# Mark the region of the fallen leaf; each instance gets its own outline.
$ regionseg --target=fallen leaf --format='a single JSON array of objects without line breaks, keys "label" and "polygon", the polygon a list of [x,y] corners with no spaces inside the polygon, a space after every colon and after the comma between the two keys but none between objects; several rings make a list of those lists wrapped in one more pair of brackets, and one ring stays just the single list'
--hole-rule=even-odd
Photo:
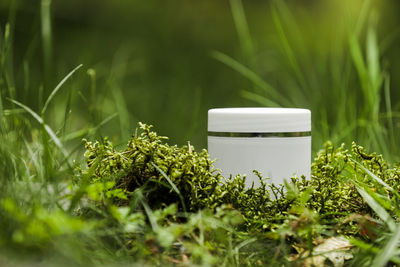
[{"label": "fallen leaf", "polygon": [[318,242],[320,244],[313,248],[313,256],[309,257],[309,251],[302,251],[298,249],[296,250],[301,253],[297,255],[291,255],[289,260],[293,261],[304,257],[305,259],[301,266],[307,267],[318,266],[326,266],[324,262],[328,259],[335,267],[343,267],[345,260],[353,259],[353,255],[349,252],[352,246],[348,240],[342,237],[332,237]]}]

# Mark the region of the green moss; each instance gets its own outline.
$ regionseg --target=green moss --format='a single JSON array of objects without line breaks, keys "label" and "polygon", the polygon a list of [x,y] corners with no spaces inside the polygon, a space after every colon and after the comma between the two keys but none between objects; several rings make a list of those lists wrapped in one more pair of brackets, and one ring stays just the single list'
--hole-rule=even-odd
[{"label": "green moss", "polygon": [[[101,142],[86,142],[87,150],[85,154],[89,168],[82,173],[90,176],[91,183],[111,181],[116,184],[107,190],[124,192],[129,198],[135,190],[140,188],[150,207],[157,208],[175,203],[179,204],[181,209],[187,206],[191,212],[206,207],[209,203],[208,199],[212,199],[220,194],[219,189],[220,175],[211,170],[211,162],[205,149],[198,153],[193,151],[193,147],[184,146],[184,147],[171,146],[162,142],[167,138],[158,135],[150,130],[151,126],[140,124],[141,133],[132,137],[124,151],[116,151],[111,142],[106,139]],[[129,203],[122,197],[112,197],[121,206]]]},{"label": "green moss", "polygon": [[[90,183],[89,189],[95,184],[106,184],[106,186],[98,186],[99,198],[89,190],[92,200],[101,203],[108,201],[120,206],[129,205],[133,195],[139,189],[149,207],[155,209],[176,203],[180,211],[194,212],[205,208],[214,210],[219,206],[227,204],[241,212],[247,229],[257,229],[272,230],[277,228],[292,215],[303,215],[306,209],[313,213],[318,220],[333,224],[345,220],[353,214],[370,214],[371,210],[357,191],[356,183],[361,182],[373,188],[378,188],[375,181],[367,176],[364,171],[357,165],[356,161],[393,187],[399,190],[399,170],[390,168],[382,156],[375,154],[367,154],[363,148],[353,143],[351,151],[342,146],[336,148],[329,141],[317,155],[312,165],[312,176],[310,180],[293,176],[285,186],[271,184],[260,176],[261,186],[256,188],[245,188],[245,177],[224,178],[214,168],[206,150],[197,153],[193,147],[186,146],[180,147],[165,144],[166,137],[162,137],[151,131],[151,126],[140,124],[140,134],[134,134],[124,151],[117,151],[107,139],[102,142],[86,142],[87,150],[85,154],[88,168],[81,173],[89,177]],[[348,234],[357,234],[357,228],[343,224],[335,227],[336,231]]]}]

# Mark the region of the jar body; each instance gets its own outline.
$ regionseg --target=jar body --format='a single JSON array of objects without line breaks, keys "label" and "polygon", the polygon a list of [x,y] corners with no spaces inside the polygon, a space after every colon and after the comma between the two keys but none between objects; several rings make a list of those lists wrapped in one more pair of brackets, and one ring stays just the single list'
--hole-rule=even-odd
[{"label": "jar body", "polygon": [[299,177],[303,174],[306,178],[310,178],[311,166],[311,136],[291,137],[238,137],[216,136],[208,136],[208,149],[211,159],[216,159],[214,167],[220,169],[224,177],[234,176],[238,174],[242,175],[246,175],[246,186],[250,187],[254,184],[255,188],[260,185],[259,178],[253,173],[253,169],[259,171],[263,177],[270,177],[269,183],[279,184],[283,184],[285,179],[289,179],[295,175]]},{"label": "jar body", "polygon": [[287,108],[222,108],[218,109],[209,109],[208,114],[208,148],[211,159],[215,160],[214,167],[220,169],[224,177],[240,175],[246,175],[246,187],[260,186],[260,180],[253,171],[259,171],[263,178],[270,178],[269,183],[283,184],[285,179],[289,179],[295,175],[310,178],[311,166],[311,113],[309,109]]}]

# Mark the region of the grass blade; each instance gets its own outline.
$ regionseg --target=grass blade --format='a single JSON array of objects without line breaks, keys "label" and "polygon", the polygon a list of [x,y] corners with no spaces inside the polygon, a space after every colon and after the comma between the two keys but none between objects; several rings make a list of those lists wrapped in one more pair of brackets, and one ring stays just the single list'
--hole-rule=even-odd
[{"label": "grass blade", "polygon": [[[16,94],[15,86],[14,82],[13,65],[13,48],[12,44],[13,40],[13,28],[14,28],[12,23],[7,23],[4,30],[4,34],[0,40],[0,83],[5,85],[5,88],[8,89],[8,93],[10,98],[14,98]],[[11,14],[16,12],[12,11],[16,8],[12,7],[10,10],[10,17],[15,16]]]},{"label": "grass blade", "polygon": [[64,117],[63,121],[62,126],[59,132],[60,132],[60,136],[65,136],[71,112],[71,109],[72,95],[70,90],[68,93],[67,101],[64,112]]},{"label": "grass blade", "polygon": [[4,111],[3,107],[1,93],[0,96],[0,133],[2,133],[4,129]]},{"label": "grass blade", "polygon": [[274,23],[280,39],[280,43],[292,69],[303,89],[307,89],[307,84],[303,74],[301,70],[301,68],[296,57],[296,55],[291,46],[282,24],[277,7],[273,6],[271,7],[273,21]]},{"label": "grass blade", "polygon": [[366,86],[365,82],[367,75],[367,70],[362,53],[362,51],[359,43],[355,35],[356,34],[350,34],[349,38],[349,45],[351,57],[354,64],[358,73],[362,88],[367,95],[369,91],[366,91]]},{"label": "grass blade", "polygon": [[395,254],[398,247],[399,242],[400,238],[400,225],[397,225],[397,226],[392,236],[388,242],[384,247],[380,249],[380,251],[375,258],[371,266],[380,267],[387,266],[388,261],[394,256],[396,256]]},{"label": "grass blade", "polygon": [[393,193],[397,193],[397,192],[380,178],[378,177],[369,170],[362,165],[362,164],[358,162],[353,159],[349,159],[354,163],[369,176],[377,182],[386,188],[391,192]]},{"label": "grass blade", "polygon": [[389,73],[385,73],[384,76],[384,81],[383,79],[384,87],[385,103],[386,107],[387,117],[389,129],[390,137],[392,143],[392,147],[396,147],[395,144],[395,139],[394,126],[393,120],[392,103],[390,93],[390,77]]},{"label": "grass blade", "polygon": [[145,200],[141,200],[141,202],[146,214],[149,219],[150,224],[153,231],[157,231],[159,228],[157,221],[150,207]]},{"label": "grass blade", "polygon": [[353,238],[350,238],[349,240],[351,244],[365,251],[376,254],[377,253],[379,252],[379,248],[375,246],[372,244],[364,242],[364,241]]},{"label": "grass blade", "polygon": [[41,114],[43,116],[46,111],[49,104],[54,97],[57,92],[59,91],[62,86],[77,70],[83,66],[84,65],[80,64],[64,77],[58,85],[56,86],[47,99],[43,107]]},{"label": "grass blade", "polygon": [[368,27],[366,45],[366,58],[368,66],[368,74],[373,91],[372,93],[376,94],[379,90],[382,82],[382,78],[380,65],[379,50],[375,27],[372,26]]},{"label": "grass blade", "polygon": [[40,11],[41,21],[41,31],[42,43],[43,57],[45,72],[45,80],[46,88],[49,82],[51,73],[52,49],[52,40],[51,17],[51,4],[52,0],[41,0],[41,7]]},{"label": "grass blade", "polygon": [[271,96],[273,99],[287,100],[287,98],[280,94],[277,89],[272,86],[266,82],[258,75],[247,67],[240,63],[234,59],[220,52],[216,51],[212,53],[212,57],[236,71],[248,79],[255,85]]},{"label": "grass blade", "polygon": [[110,121],[114,118],[118,116],[118,113],[114,113],[107,117],[97,125],[96,126],[91,128],[87,128],[75,131],[71,133],[65,135],[62,139],[62,141],[69,141],[80,137],[84,137],[86,135],[91,135],[97,132],[100,127],[101,127]]},{"label": "grass blade", "polygon": [[131,130],[131,124],[130,114],[126,102],[123,91],[122,90],[116,82],[112,82],[112,93],[115,103],[120,123],[120,130],[122,139],[125,140],[129,138],[129,134]]},{"label": "grass blade", "polygon": [[152,161],[151,164],[168,182],[172,188],[178,195],[182,203],[182,207],[183,207],[185,213],[187,212],[183,197],[180,191],[176,186],[170,179],[166,173],[154,163]]},{"label": "grass blade", "polygon": [[248,64],[249,63],[250,63],[254,56],[254,48],[249,29],[244,10],[243,5],[241,0],[230,0],[230,3],[232,14],[237,32],[243,53]]},{"label": "grass blade", "polygon": [[363,27],[367,18],[368,12],[370,8],[372,1],[370,0],[364,0],[363,3],[355,28],[355,32],[357,37],[361,34]]},{"label": "grass blade", "polygon": [[239,250],[244,247],[258,240],[254,236],[253,238],[247,239],[243,241],[239,244],[233,249],[236,262],[236,264],[240,265],[240,261],[239,259],[240,255]]},{"label": "grass blade", "polygon": [[261,105],[266,106],[274,107],[278,107],[282,106],[272,100],[259,94],[244,90],[242,91],[241,92],[241,96],[246,99],[250,100]]},{"label": "grass blade", "polygon": [[359,193],[363,198],[364,200],[378,216],[382,221],[386,223],[390,230],[390,231],[394,232],[396,229],[396,225],[393,219],[389,214],[370,194],[374,193],[373,192],[369,192],[369,193],[364,189],[361,187],[356,185],[356,188]]},{"label": "grass blade", "polygon": [[40,116],[27,106],[15,100],[11,99],[10,100],[10,101],[19,106],[29,113],[35,119],[42,125],[53,141],[67,159],[68,155],[68,153],[67,152],[63,146],[61,142],[57,136],[54,132],[44,121]]}]

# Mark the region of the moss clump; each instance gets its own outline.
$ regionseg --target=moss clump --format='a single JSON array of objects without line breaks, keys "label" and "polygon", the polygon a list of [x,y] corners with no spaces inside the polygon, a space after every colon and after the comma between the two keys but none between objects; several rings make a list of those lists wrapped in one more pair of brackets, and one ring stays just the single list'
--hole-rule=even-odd
[{"label": "moss clump", "polygon": [[129,195],[138,189],[142,191],[146,200],[151,207],[157,208],[175,203],[179,204],[181,209],[185,207],[192,211],[207,207],[210,201],[221,194],[219,190],[220,175],[212,170],[212,163],[209,158],[206,150],[196,153],[191,145],[182,147],[172,146],[165,143],[166,137],[160,136],[150,130],[151,126],[140,124],[141,133],[132,137],[124,151],[116,151],[112,143],[106,139],[102,142],[86,142],[86,157],[88,168],[84,173],[90,175],[91,183],[109,181],[116,184],[109,190],[121,189],[127,197],[114,198],[121,205],[127,204],[129,200]]},{"label": "moss clump", "polygon": [[124,151],[117,151],[109,140],[105,139],[101,142],[86,142],[87,150],[85,154],[88,168],[80,173],[77,178],[82,180],[82,176],[89,181],[89,195],[91,199],[101,203],[108,200],[118,205],[129,205],[131,197],[135,192],[140,191],[151,208],[158,208],[167,206],[174,203],[178,203],[180,211],[195,211],[206,208],[214,210],[224,204],[228,204],[242,212],[246,219],[252,221],[276,213],[279,209],[283,211],[288,204],[284,201],[275,201],[269,196],[274,194],[274,198],[283,196],[283,186],[268,185],[260,176],[262,187],[245,189],[245,178],[239,176],[227,179],[221,176],[218,170],[214,170],[207,151],[196,152],[192,146],[185,146],[181,147],[171,146],[165,143],[166,137],[159,136],[151,130],[151,126],[140,124],[140,134],[134,134]]},{"label": "moss clump", "polygon": [[370,208],[361,196],[356,186],[368,188],[379,194],[393,196],[378,180],[385,183],[395,191],[399,193],[400,187],[400,170],[396,167],[390,168],[388,162],[384,160],[382,156],[375,153],[368,154],[363,147],[353,142],[351,151],[347,150],[344,145],[335,149],[332,143],[327,142],[324,149],[318,153],[312,165],[312,178],[308,181],[304,181],[295,183],[299,188],[301,192],[309,191],[309,198],[305,204],[309,208],[321,214],[348,213],[355,213],[364,214],[371,213]]},{"label": "moss clump", "polygon": [[[102,203],[109,201],[119,206],[130,205],[131,196],[140,190],[145,200],[151,208],[160,208],[176,203],[180,211],[195,211],[206,208],[213,210],[222,205],[227,204],[240,211],[245,220],[245,225],[252,229],[276,229],[293,214],[300,216],[305,215],[307,209],[317,217],[325,220],[344,221],[354,214],[370,214],[371,210],[358,192],[357,186],[363,185],[379,191],[386,190],[376,184],[379,183],[368,175],[363,168],[367,169],[398,191],[400,187],[400,173],[397,168],[391,169],[386,161],[380,155],[366,153],[362,147],[353,144],[351,152],[347,150],[343,145],[337,149],[329,142],[325,144],[325,148],[318,153],[312,165],[312,179],[292,177],[284,190],[284,186],[269,184],[267,179],[260,178],[261,186],[257,188],[245,188],[245,178],[239,176],[225,179],[213,167],[206,150],[196,153],[191,145],[180,147],[165,144],[165,138],[151,131],[151,126],[140,124],[140,135],[134,134],[124,151],[117,151],[107,139],[102,142],[86,142],[86,156],[88,168],[81,172],[91,185],[95,185],[100,194],[92,194],[92,200]],[[350,234],[356,234],[356,230],[340,226],[335,229]]]}]

